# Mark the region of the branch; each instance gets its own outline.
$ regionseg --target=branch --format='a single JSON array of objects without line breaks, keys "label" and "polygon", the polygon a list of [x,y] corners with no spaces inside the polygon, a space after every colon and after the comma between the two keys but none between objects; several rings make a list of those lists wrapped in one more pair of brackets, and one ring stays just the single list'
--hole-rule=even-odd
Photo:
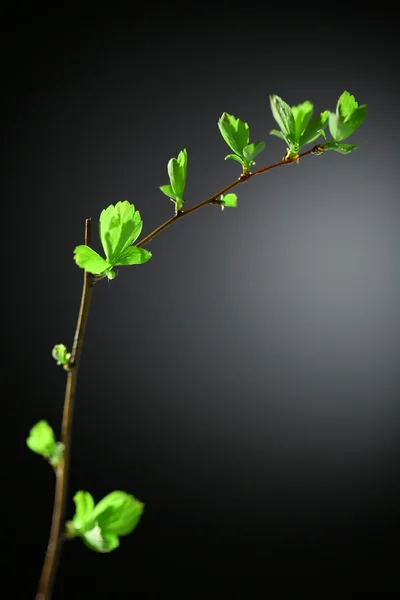
[{"label": "branch", "polygon": [[[56,483],[50,536],[40,579],[36,600],[50,600],[64,537],[64,524],[67,500],[68,480],[70,467],[71,445],[71,436],[73,417],[75,394],[80,361],[94,283],[94,277],[85,271],[80,309],[77,324],[68,372],[63,411],[61,440],[64,446],[64,453],[62,462],[56,468]],[[86,246],[91,246],[91,222],[88,218],[85,222],[85,242]]]},{"label": "branch", "polygon": [[192,213],[209,204],[220,204],[218,198],[234,187],[249,180],[251,178],[257,175],[264,173],[277,167],[290,164],[294,162],[298,162],[300,158],[313,154],[318,154],[322,153],[321,146],[318,145],[313,148],[294,157],[282,160],[269,166],[264,167],[253,172],[245,172],[236,180],[222,189],[214,195],[184,211],[183,210],[179,211],[173,216],[137,243],[135,246],[142,247],[154,239],[154,238],[171,225],[182,218]]}]

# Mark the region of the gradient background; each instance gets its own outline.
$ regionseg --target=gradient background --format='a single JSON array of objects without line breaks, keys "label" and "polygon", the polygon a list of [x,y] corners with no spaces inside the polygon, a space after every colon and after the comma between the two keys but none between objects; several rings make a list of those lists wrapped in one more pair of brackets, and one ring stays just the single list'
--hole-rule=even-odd
[{"label": "gradient background", "polygon": [[310,98],[318,111],[334,107],[344,88],[370,107],[367,121],[353,139],[361,147],[348,157],[331,152],[269,173],[237,188],[240,207],[223,212],[212,206],[174,226],[148,245],[154,256],[146,266],[122,268],[115,282],[96,285],[84,349],[74,424],[70,498],[77,489],[89,489],[97,500],[113,489],[126,489],[146,503],[145,514],[135,534],[123,540],[120,550],[108,556],[95,555],[78,542],[65,546],[54,598],[58,599],[105,598],[298,598],[356,598],[367,588],[379,599],[396,597],[398,586],[400,463],[400,280],[399,261],[398,70],[395,20],[381,3],[374,13],[359,7],[282,5],[269,10],[232,4],[224,11],[205,6],[189,11],[173,3],[161,10],[155,4],[131,12],[112,5],[107,13],[67,7],[64,13],[18,5],[15,14],[3,20],[3,169],[2,188],[6,257],[3,264],[4,382],[11,384],[4,401],[4,478],[8,481],[7,520],[16,547],[8,557],[20,569],[13,597],[33,598],[47,541],[54,481],[52,471],[24,446],[31,424],[44,417],[57,429],[61,417],[65,375],[49,354],[54,343],[72,344],[83,278],[72,260],[72,249],[83,241],[84,218],[97,216],[106,205],[128,198],[141,211],[146,234],[174,213],[172,204],[157,188],[167,182],[166,162],[184,147],[189,151],[187,199],[195,204],[238,177],[238,164],[222,159],[228,151],[215,124],[224,110],[250,123],[251,140],[266,139],[267,147],[257,161],[257,168],[282,158],[285,144],[267,134],[274,126],[267,94],[278,93],[292,105]]}]

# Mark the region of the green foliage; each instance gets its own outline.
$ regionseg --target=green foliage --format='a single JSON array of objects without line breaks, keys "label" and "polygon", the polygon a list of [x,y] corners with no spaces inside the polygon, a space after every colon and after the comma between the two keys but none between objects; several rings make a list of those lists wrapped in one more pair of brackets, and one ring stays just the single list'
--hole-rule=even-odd
[{"label": "green foliage", "polygon": [[220,118],[218,124],[222,137],[234,153],[226,156],[225,159],[234,159],[242,165],[244,172],[249,171],[250,167],[255,163],[254,158],[265,149],[265,142],[259,141],[249,144],[249,128],[248,124],[228,113],[224,112]]},{"label": "green foliage", "polygon": [[225,207],[236,207],[237,205],[237,195],[233,193],[228,193],[230,194],[223,195],[222,194],[220,198],[221,210],[224,210]]},{"label": "green foliage", "polygon": [[55,468],[63,459],[64,445],[60,442],[56,442],[53,430],[46,420],[41,420],[31,428],[28,438],[26,439],[26,443],[29,449],[42,456]]},{"label": "green foliage", "polygon": [[70,537],[81,537],[84,543],[92,550],[103,553],[112,551],[119,546],[119,537],[127,535],[133,531],[137,525],[143,512],[144,504],[132,496],[122,491],[115,491],[107,495],[96,505],[90,493],[85,491],[78,491],[74,497],[76,511],[72,521],[67,523],[67,530]]},{"label": "green foliage", "polygon": [[41,420],[32,427],[30,431],[29,436],[26,441],[28,448],[34,452],[48,458],[52,456],[56,448],[56,442],[53,430],[46,420]]},{"label": "green foliage", "polygon": [[67,350],[66,346],[62,344],[58,344],[53,347],[52,351],[52,355],[55,360],[56,360],[57,364],[58,365],[62,365],[66,367],[70,364],[69,363],[71,357],[71,353],[68,353]]},{"label": "green foliage", "polygon": [[348,154],[352,152],[354,150],[358,148],[358,145],[344,144],[340,144],[333,140],[323,145],[324,150],[333,150],[342,154]]},{"label": "green foliage", "polygon": [[270,103],[273,116],[281,130],[271,130],[270,134],[282,139],[287,145],[287,153],[285,158],[292,158],[298,155],[302,147],[312,142],[321,136],[326,137],[324,129],[326,126],[329,116],[329,111],[325,111],[317,115],[312,119],[313,109],[313,105],[310,101],[306,101],[298,105],[290,107],[283,99],[276,95],[270,95]]},{"label": "green foliage", "polygon": [[185,187],[187,174],[187,150],[185,149],[180,151],[177,158],[173,158],[168,162],[167,169],[170,181],[170,184],[160,186],[160,190],[171,199],[174,203],[177,211],[182,211],[183,203],[187,201],[183,200],[183,195]]},{"label": "green foliage", "polygon": [[[364,121],[366,117],[367,107],[365,104],[360,106],[353,96],[348,91],[344,91],[338,101],[335,113],[330,112],[329,117],[329,129],[332,137],[335,142],[342,142],[353,134]],[[332,146],[331,148],[326,148],[340,151],[337,147]]]},{"label": "green foliage", "polygon": [[105,259],[86,245],[78,245],[74,251],[74,259],[78,266],[95,275],[105,276],[112,280],[116,275],[113,267],[145,263],[152,257],[151,253],[141,248],[132,245],[140,235],[143,225],[139,211],[135,211],[135,206],[127,201],[123,201],[104,209],[100,215],[99,230],[101,242],[106,256]]}]

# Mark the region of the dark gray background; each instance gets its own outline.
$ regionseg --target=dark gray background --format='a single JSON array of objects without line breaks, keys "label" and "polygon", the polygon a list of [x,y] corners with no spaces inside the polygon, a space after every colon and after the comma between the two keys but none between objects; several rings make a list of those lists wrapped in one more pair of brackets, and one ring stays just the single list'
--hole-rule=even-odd
[{"label": "dark gray background", "polygon": [[96,556],[77,542],[65,548],[54,598],[228,598],[293,598],[303,593],[321,600],[336,588],[343,599],[356,598],[364,585],[384,599],[399,589],[394,577],[398,559],[400,387],[399,362],[400,287],[399,262],[398,71],[394,20],[382,6],[379,13],[332,4],[324,13],[319,5],[259,7],[190,8],[170,4],[162,10],[157,6],[84,15],[84,7],[57,14],[46,8],[26,9],[4,21],[3,200],[6,257],[3,263],[6,367],[5,429],[11,433],[5,447],[12,464],[10,503],[19,516],[12,530],[18,553],[12,555],[24,576],[14,589],[25,598],[33,598],[47,539],[52,502],[53,475],[24,445],[31,424],[44,417],[58,430],[66,376],[53,362],[49,351],[56,342],[72,343],[83,277],[71,259],[74,246],[83,242],[84,218],[92,217],[95,225],[102,208],[127,198],[141,211],[145,235],[173,214],[173,205],[157,188],[167,182],[166,162],[186,146],[189,159],[186,197],[191,205],[207,197],[239,176],[239,165],[222,159],[228,151],[215,124],[224,110],[250,123],[251,140],[265,139],[267,147],[257,161],[257,168],[281,159],[285,145],[267,134],[274,125],[267,95],[277,93],[293,105],[309,98],[317,111],[333,109],[344,88],[368,105],[368,119],[353,139],[361,147],[349,157],[331,153],[276,170],[237,188],[239,207],[233,211],[209,207],[175,225],[147,246],[154,256],[145,266],[122,268],[115,282],[96,284],[82,362],[74,424],[70,498],[77,489],[89,489],[97,499],[113,489],[126,489],[147,505],[139,528],[111,556]]}]

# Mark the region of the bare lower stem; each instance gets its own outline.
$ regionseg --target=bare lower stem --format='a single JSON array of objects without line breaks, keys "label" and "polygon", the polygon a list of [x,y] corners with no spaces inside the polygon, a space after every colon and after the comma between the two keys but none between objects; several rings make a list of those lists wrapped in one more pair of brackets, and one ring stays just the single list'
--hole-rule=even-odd
[{"label": "bare lower stem", "polygon": [[[63,411],[61,440],[64,445],[64,453],[63,460],[56,469],[56,481],[52,520],[50,535],[37,593],[36,600],[50,600],[51,596],[64,538],[64,525],[66,508],[71,450],[71,436],[75,394],[80,360],[94,282],[93,276],[85,271],[80,309],[77,324],[68,372]],[[85,223],[85,242],[86,246],[91,246],[91,222],[88,218]]]},{"label": "bare lower stem", "polygon": [[255,171],[244,173],[236,180],[222,189],[218,192],[205,200],[193,206],[185,211],[182,210],[158,227],[144,238],[134,245],[136,246],[141,247],[148,243],[163,231],[175,222],[209,204],[220,204],[218,198],[237,185],[244,182],[257,175],[264,173],[277,167],[290,164],[297,161],[301,158],[307,155],[321,153],[321,146],[315,146],[314,148],[292,158],[284,159],[278,162]]}]

